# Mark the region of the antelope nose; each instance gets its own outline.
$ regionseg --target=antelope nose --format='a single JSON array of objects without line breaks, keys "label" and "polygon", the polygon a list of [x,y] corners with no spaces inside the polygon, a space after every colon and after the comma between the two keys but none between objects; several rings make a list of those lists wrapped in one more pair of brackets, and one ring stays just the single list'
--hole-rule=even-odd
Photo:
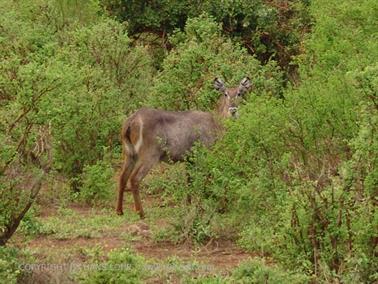
[{"label": "antelope nose", "polygon": [[235,114],[237,112],[238,108],[236,107],[229,107],[229,111],[231,114]]}]

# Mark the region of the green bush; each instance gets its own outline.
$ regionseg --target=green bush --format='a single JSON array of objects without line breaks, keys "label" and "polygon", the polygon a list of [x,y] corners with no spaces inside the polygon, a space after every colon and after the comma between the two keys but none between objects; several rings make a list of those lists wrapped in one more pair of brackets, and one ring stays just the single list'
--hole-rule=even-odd
[{"label": "green bush", "polygon": [[42,230],[42,226],[41,222],[37,219],[36,214],[37,216],[37,210],[34,205],[25,215],[20,224],[20,229],[24,234],[32,236],[38,235],[41,231]]},{"label": "green bush", "polygon": [[48,123],[41,114],[44,110],[43,102],[58,91],[59,72],[53,73],[54,69],[48,64],[37,56],[42,46],[46,45],[51,39],[50,29],[43,26],[39,12],[40,8],[38,1],[24,1],[17,5],[8,1],[1,1],[0,6],[1,45],[0,50],[1,61],[0,66],[0,91],[1,95],[0,112],[0,154],[0,206],[2,210],[0,217],[0,232],[2,245],[11,236],[34,199],[40,188],[41,179],[44,175],[42,169],[46,172],[50,166],[48,155],[50,147],[48,131],[49,127]]},{"label": "green bush", "polygon": [[205,277],[189,278],[185,279],[185,283],[196,284],[218,284],[227,283],[231,283],[231,281],[227,278],[226,278],[219,276],[209,276]]},{"label": "green bush", "polygon": [[128,249],[120,249],[118,250],[112,250],[108,255],[106,262],[100,262],[99,257],[94,257],[91,262],[94,269],[84,270],[77,274],[76,279],[81,283],[86,283],[90,284],[97,283],[128,283],[132,284],[139,283],[143,283],[142,281],[146,276],[146,272],[143,267],[143,258],[134,254]]},{"label": "green bush", "polygon": [[309,278],[304,275],[294,273],[284,270],[272,265],[267,265],[261,261],[255,260],[250,260],[239,265],[234,271],[232,275],[233,282],[242,283],[257,283],[255,284],[266,283],[275,284],[296,283],[301,284],[309,282]]},{"label": "green bush", "polygon": [[80,178],[82,183],[79,189],[78,196],[79,199],[91,204],[99,203],[108,201],[113,195],[115,187],[115,183],[113,178],[114,172],[110,165],[103,161],[97,161],[97,163],[93,165],[89,165],[84,167],[83,172]]},{"label": "green bush", "polygon": [[[313,13],[320,25],[315,24],[313,36],[305,43],[309,50],[302,60],[302,81],[301,86],[288,88],[284,93],[284,99],[277,99],[280,89],[271,89],[265,84],[259,85],[267,66],[259,67],[250,61],[242,65],[243,51],[236,47],[226,48],[228,43],[217,34],[217,24],[205,16],[188,21],[185,33],[178,32],[174,37],[176,48],[167,58],[163,65],[165,69],[160,75],[155,87],[163,95],[154,98],[156,105],[174,109],[209,108],[216,95],[211,90],[210,78],[216,75],[212,70],[220,70],[223,77],[236,81],[241,74],[253,73],[251,77],[259,96],[250,95],[241,110],[239,120],[224,123],[228,131],[210,150],[196,149],[188,169],[192,182],[185,191],[196,197],[196,202],[177,215],[180,222],[179,231],[190,238],[202,241],[216,236],[211,224],[217,215],[235,216],[233,226],[244,229],[241,234],[240,244],[249,249],[258,250],[275,258],[286,268],[300,270],[322,281],[330,282],[340,278],[360,282],[373,282],[375,278],[374,234],[372,229],[376,224],[373,192],[377,185],[377,150],[375,66],[372,62],[377,58],[377,43],[370,37],[377,32],[373,29],[375,3],[365,1],[349,10],[349,5],[317,1],[313,5]],[[338,16],[334,17],[330,14],[329,5],[337,5]],[[357,29],[358,42],[345,34]],[[272,86],[280,86],[279,76],[272,76]],[[347,50],[341,45],[340,41],[346,41]],[[336,23],[340,23],[337,31],[333,32]],[[261,67],[262,72],[251,72]],[[240,54],[232,59],[234,54]]]},{"label": "green bush", "polygon": [[158,195],[163,197],[162,202],[181,202],[187,185],[187,177],[185,168],[185,164],[176,163],[178,164],[170,165],[167,167],[161,167],[156,170],[151,172],[151,175],[148,175],[144,180],[145,185],[143,189],[149,193]]},{"label": "green bush", "polygon": [[282,90],[282,73],[273,61],[263,66],[253,57],[249,56],[246,50],[221,35],[220,27],[213,18],[205,14],[195,18],[189,19],[184,32],[177,31],[169,40],[174,44],[174,48],[165,59],[162,65],[163,69],[157,78],[149,98],[149,104],[155,107],[173,110],[181,110],[194,109],[207,110],[214,109],[215,103],[219,97],[219,93],[213,90],[213,81],[215,77],[223,77],[230,87],[239,84],[240,80],[246,76],[250,76],[255,94],[264,91],[273,96],[279,96]]},{"label": "green bush", "polygon": [[[319,282],[370,283],[377,282],[376,244],[378,169],[377,59],[378,55],[377,20],[378,2],[373,0],[353,1],[222,1],[206,1],[190,6],[181,1],[163,1],[161,15],[152,2],[141,6],[135,1],[120,15],[130,19],[130,24],[122,24],[103,15],[97,1],[0,1],[0,57],[0,208],[0,233],[6,232],[12,222],[33,197],[28,186],[37,182],[48,164],[53,165],[54,173],[70,179],[82,200],[97,203],[109,199],[114,186],[113,171],[109,161],[120,152],[119,131],[124,118],[143,104],[171,110],[212,110],[219,95],[212,87],[214,77],[222,77],[230,87],[246,76],[250,76],[253,86],[240,110],[240,119],[223,122],[226,130],[211,150],[196,146],[184,166],[149,181],[152,192],[164,187],[167,201],[179,204],[172,215],[175,233],[171,234],[176,241],[191,240],[196,243],[204,243],[219,237],[235,238],[242,247],[272,257],[282,268],[253,262],[240,267],[233,275],[233,280],[243,282],[298,282],[303,277],[282,271],[299,271]],[[85,274],[95,282],[142,281],[141,259],[126,251],[109,254],[109,262],[118,264],[125,259],[132,263],[130,271],[110,271],[105,269]],[[152,49],[149,40],[141,41],[129,38],[128,31],[135,35],[141,30],[137,27],[159,29],[166,54],[158,74],[153,68]],[[14,254],[5,252],[1,263],[6,279],[15,282],[18,275]],[[296,64],[300,65],[300,74],[295,83],[284,88],[283,72],[278,66],[289,69]],[[39,232],[38,226],[31,213],[26,216],[20,227],[28,233]],[[112,11],[124,6],[125,1],[102,1]],[[313,19],[311,34],[299,44],[310,18],[308,11]],[[129,13],[142,7],[143,11],[132,19]],[[304,52],[294,60],[290,57],[299,50]],[[169,42],[165,42],[167,31],[171,33]],[[294,71],[286,76],[298,77]],[[185,21],[178,23],[183,13]],[[186,202],[188,195],[193,202]]]},{"label": "green bush", "polygon": [[[269,97],[280,97],[282,90],[282,73],[273,61],[263,66],[254,58],[248,55],[247,51],[221,35],[220,27],[213,18],[202,14],[200,17],[189,19],[184,32],[178,31],[170,38],[175,47],[166,58],[163,63],[163,69],[158,76],[148,100],[149,104],[155,107],[174,110],[196,109],[209,110],[213,109],[219,95],[213,88],[213,79],[218,76],[225,78],[230,87],[239,83],[242,77],[250,76],[253,86],[254,93],[263,94]],[[218,157],[209,158],[206,150],[198,147],[193,163],[186,166],[186,172],[177,175],[183,177],[187,174],[192,178],[190,186],[183,178],[178,186],[164,185],[169,197],[174,198],[181,203],[184,209],[175,222],[179,241],[191,239],[197,242],[204,242],[215,235],[211,228],[213,227],[212,220],[215,212],[225,210],[227,202],[227,196],[233,196],[227,190],[233,191],[241,182],[237,176],[233,175],[234,171],[228,171],[225,177],[222,161],[217,161]],[[222,152],[223,161],[228,165],[237,167],[226,158],[234,154],[228,148],[217,149]],[[234,137],[239,135],[236,128],[228,142],[236,148],[240,146],[235,141]],[[187,208],[184,203],[188,195],[197,197],[191,206]],[[253,93],[246,96],[246,101],[254,101]],[[217,175],[214,181],[212,175]],[[243,155],[240,150],[238,156]],[[232,123],[226,127],[232,127]],[[247,151],[246,146],[243,150]]]},{"label": "green bush", "polygon": [[[30,146],[38,137],[38,129],[49,129],[49,147],[54,154],[51,157],[54,168],[70,178],[77,178],[82,172],[84,166],[103,158],[104,148],[108,148],[110,153],[118,153],[120,149],[118,135],[124,117],[143,103],[141,99],[150,87],[150,80],[153,73],[150,57],[145,47],[132,45],[125,26],[113,20],[96,16],[96,8],[94,3],[70,3],[87,11],[79,14],[62,2],[42,1],[25,1],[21,4],[12,4],[7,1],[1,4],[2,17],[1,24],[3,28],[0,53],[2,57],[0,83],[2,96],[1,115],[8,118],[2,121],[1,131],[18,143],[25,131],[31,138],[20,144]],[[9,146],[3,155],[13,155]],[[77,189],[78,184],[72,184]]]},{"label": "green bush", "polygon": [[131,47],[131,42],[123,25],[107,18],[95,24],[66,31],[62,36],[66,43],[57,50],[53,64],[60,65],[65,72],[63,78],[67,84],[62,95],[54,97],[50,104],[49,116],[52,122],[55,154],[55,167],[71,177],[76,177],[80,175],[85,165],[93,164],[103,157],[105,147],[109,153],[120,153],[119,139],[119,131],[125,116],[142,104],[144,95],[150,89],[150,78],[153,72],[150,59],[146,49],[142,47]]},{"label": "green bush", "polygon": [[310,19],[307,8],[309,1],[297,0],[293,1],[229,0],[224,0],[220,3],[215,0],[196,1],[180,0],[167,0],[156,2],[147,2],[142,5],[137,1],[102,0],[101,4],[113,15],[123,21],[127,21],[129,25],[129,31],[131,35],[139,35],[143,32],[155,33],[160,37],[171,33],[176,29],[183,30],[188,23],[188,19],[204,13],[211,15],[222,27],[222,32],[235,41],[240,43],[261,60],[266,62],[273,57],[286,69],[291,69],[290,62],[292,56],[300,53],[300,42],[310,23]]},{"label": "green bush", "polygon": [[17,283],[17,281],[22,274],[22,270],[20,267],[20,263],[18,257],[19,257],[19,253],[17,249],[0,246],[0,277],[4,283]]}]

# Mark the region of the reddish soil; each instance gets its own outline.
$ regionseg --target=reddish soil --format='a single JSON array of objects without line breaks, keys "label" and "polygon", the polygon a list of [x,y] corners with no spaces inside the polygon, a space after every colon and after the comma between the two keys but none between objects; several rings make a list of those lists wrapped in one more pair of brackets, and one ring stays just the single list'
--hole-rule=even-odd
[{"label": "reddish soil", "polygon": [[[229,242],[223,242],[218,244],[218,248],[214,247],[208,248],[203,247],[196,249],[187,245],[176,245],[168,242],[160,243],[156,243],[150,240],[144,239],[132,242],[131,245],[135,252],[143,256],[147,259],[164,260],[168,258],[176,257],[184,261],[195,261],[206,264],[222,271],[228,271],[237,266],[243,261],[255,255],[244,252]],[[113,236],[108,237],[94,238],[78,238],[63,240],[55,239],[51,239],[47,237],[40,237],[29,242],[27,247],[34,248],[48,248],[52,250],[62,250],[75,247],[80,248],[88,248],[96,246],[100,246],[103,250],[107,252],[113,249],[120,248],[125,245],[125,241]]]},{"label": "reddish soil", "polygon": [[209,265],[218,270],[228,271],[237,266],[243,261],[254,256],[235,247],[232,243],[226,242],[219,243],[219,248],[214,247],[210,248],[202,247],[198,249],[185,245],[177,245],[170,243],[159,243],[159,244],[148,242],[138,242],[133,245],[135,251],[147,258],[162,260],[171,257],[176,257],[184,261],[195,261]]},{"label": "reddish soil", "polygon": [[107,252],[113,249],[121,247],[125,244],[125,241],[116,237],[110,237],[93,238],[89,238],[79,237],[71,239],[53,239],[46,237],[39,237],[33,240],[28,243],[28,247],[33,248],[45,248],[47,247],[53,249],[60,249],[78,247],[82,248],[89,247],[99,246],[103,248],[105,252]]},{"label": "reddish soil", "polygon": [[[112,229],[100,237],[90,238],[81,237],[66,239],[57,239],[52,236],[40,236],[24,244],[22,240],[17,241],[17,245],[37,249],[35,256],[40,263],[47,262],[74,262],[85,263],[88,257],[82,249],[99,246],[106,252],[115,249],[123,247],[127,244],[137,253],[142,256],[151,263],[158,263],[170,259],[176,259],[185,264],[196,263],[204,265],[209,269],[208,273],[212,274],[215,273],[225,275],[241,263],[249,258],[258,256],[243,251],[230,241],[222,240],[214,240],[206,245],[197,247],[187,244],[174,244],[170,242],[154,242],[149,235],[139,234],[138,230],[135,232],[129,231],[140,223],[140,220],[132,224],[125,221],[124,225]],[[71,205],[68,207],[80,215],[85,216],[95,213],[91,207],[79,205]],[[45,218],[53,216],[58,214],[57,209],[53,208],[43,207],[39,217]],[[159,200],[154,200],[153,196],[144,196],[146,208],[150,208],[155,206],[159,206]],[[159,219],[153,222],[159,225],[159,228],[167,226],[167,220],[163,219]],[[128,232],[137,237],[126,240],[124,232]],[[151,279],[150,283],[161,283],[159,279]],[[133,204],[125,204],[125,207],[131,207]],[[42,283],[45,281],[37,281],[34,283]]]}]

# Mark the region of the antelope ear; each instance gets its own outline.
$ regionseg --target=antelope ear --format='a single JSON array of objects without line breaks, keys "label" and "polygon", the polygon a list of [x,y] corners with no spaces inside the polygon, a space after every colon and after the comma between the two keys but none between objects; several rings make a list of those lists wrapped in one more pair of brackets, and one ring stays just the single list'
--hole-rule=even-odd
[{"label": "antelope ear", "polygon": [[249,77],[246,77],[242,79],[239,85],[240,92],[243,94],[247,92],[251,87],[252,85],[250,81]]},{"label": "antelope ear", "polygon": [[223,93],[224,93],[226,89],[224,84],[222,80],[218,78],[215,78],[213,84],[214,84],[214,88],[219,91]]}]

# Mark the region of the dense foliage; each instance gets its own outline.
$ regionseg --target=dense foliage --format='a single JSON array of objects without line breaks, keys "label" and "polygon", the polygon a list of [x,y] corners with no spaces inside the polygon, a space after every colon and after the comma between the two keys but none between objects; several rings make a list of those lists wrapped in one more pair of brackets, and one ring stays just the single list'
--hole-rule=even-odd
[{"label": "dense foliage", "polygon": [[291,56],[298,54],[300,50],[300,41],[310,25],[310,19],[307,8],[309,1],[305,0],[286,1],[240,0],[236,1],[232,0],[221,1],[211,0],[201,1],[177,0],[151,1],[109,0],[101,0],[101,4],[111,15],[115,15],[118,19],[128,21],[130,34],[137,37],[144,32],[152,33],[162,38],[163,44],[170,47],[170,43],[166,41],[166,35],[177,29],[183,30],[188,19],[195,17],[204,12],[214,17],[216,21],[222,25],[222,31],[229,37],[243,45],[249,53],[253,54],[266,63],[272,58],[276,59],[283,68],[293,70],[292,66],[290,66]]},{"label": "dense foliage", "polygon": [[[42,181],[63,178],[71,189],[71,199],[99,206],[109,203],[115,187],[114,175],[121,155],[119,133],[123,119],[140,107],[146,105],[170,110],[213,109],[219,94],[213,89],[212,81],[217,75],[232,86],[248,75],[253,85],[241,108],[239,120],[223,121],[227,132],[210,150],[196,145],[185,166],[177,165],[162,174],[150,176],[144,187],[150,192],[162,194],[163,202],[178,204],[170,232],[160,232],[160,239],[182,242],[206,243],[213,239],[231,239],[244,249],[273,258],[277,266],[267,266],[258,260],[244,263],[227,279],[202,279],[211,282],[232,281],[260,283],[268,276],[272,283],[334,282],[351,283],[372,283],[378,280],[377,254],[378,124],[378,2],[373,0],[347,1],[137,1],[106,0],[100,1],[43,0],[13,1],[0,0],[0,209],[0,245],[6,244],[24,217],[24,225],[37,232],[26,213],[40,192]],[[143,259],[125,249],[108,255],[109,266],[127,262],[132,268],[126,272],[98,271],[90,275],[79,274],[77,279],[84,282],[119,281],[131,278],[141,283]],[[1,247],[0,264],[2,278],[14,283],[21,273],[17,268],[17,252]],[[163,44],[157,46],[154,34],[162,38]],[[45,188],[54,187],[54,183],[44,182]]]}]

